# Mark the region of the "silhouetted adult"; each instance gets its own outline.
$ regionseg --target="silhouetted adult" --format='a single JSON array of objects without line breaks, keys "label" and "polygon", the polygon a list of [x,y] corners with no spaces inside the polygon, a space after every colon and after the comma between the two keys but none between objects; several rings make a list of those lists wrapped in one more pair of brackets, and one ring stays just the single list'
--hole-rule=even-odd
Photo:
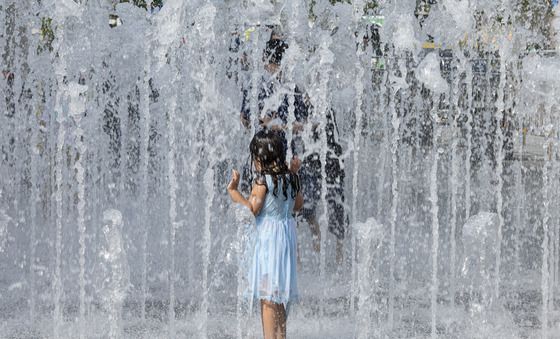
[{"label": "silhouetted adult", "polygon": [[[317,214],[317,207],[321,199],[322,181],[321,155],[315,151],[308,151],[302,138],[302,130],[307,127],[311,128],[311,141],[318,142],[322,132],[326,133],[327,144],[325,172],[326,192],[328,223],[328,230],[337,237],[337,262],[342,260],[342,242],[348,222],[344,207],[344,172],[341,161],[342,149],[338,141],[338,131],[334,112],[326,111],[324,132],[320,129],[318,124],[308,124],[310,113],[312,108],[305,93],[297,86],[291,91],[282,85],[282,76],[280,68],[283,55],[288,45],[278,34],[273,31],[264,51],[263,56],[265,72],[262,77],[257,91],[258,95],[256,106],[258,119],[252,116],[250,101],[251,86],[242,88],[243,97],[240,118],[244,126],[249,129],[253,123],[256,131],[263,128],[277,129],[283,131],[287,128],[292,128],[292,139],[290,144],[293,155],[302,158],[302,163],[299,171],[305,202],[300,214],[309,225],[313,236],[313,246],[315,251],[319,253],[321,234]],[[292,126],[288,126],[289,100],[293,94],[295,122]],[[246,186],[250,179],[250,168],[245,166],[243,176]]]}]

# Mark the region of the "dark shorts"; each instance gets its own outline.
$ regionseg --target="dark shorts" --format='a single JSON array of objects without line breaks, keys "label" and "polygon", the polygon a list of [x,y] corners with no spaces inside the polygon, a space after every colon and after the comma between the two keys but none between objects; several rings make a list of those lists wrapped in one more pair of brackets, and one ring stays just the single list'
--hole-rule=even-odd
[{"label": "dark shorts", "polygon": [[[326,195],[328,223],[328,230],[332,233],[339,239],[343,239],[348,222],[344,206],[344,171],[341,165],[341,160],[330,151],[327,151],[326,166],[325,170],[327,190]],[[304,205],[300,214],[307,221],[317,221],[316,209],[321,198],[322,182],[322,171],[320,157],[318,153],[312,153],[304,158],[302,162],[302,166],[299,173],[304,197]]]},{"label": "dark shorts", "polygon": [[304,198],[304,204],[300,214],[308,221],[316,219],[315,218],[317,206],[321,198],[322,176],[319,154],[314,153],[305,157],[302,162],[302,165],[299,172],[301,185]]}]

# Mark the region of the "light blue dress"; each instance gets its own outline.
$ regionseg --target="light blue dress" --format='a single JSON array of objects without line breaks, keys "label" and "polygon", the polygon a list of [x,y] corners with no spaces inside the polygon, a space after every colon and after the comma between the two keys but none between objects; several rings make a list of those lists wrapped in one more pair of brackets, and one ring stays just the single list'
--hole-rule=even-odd
[{"label": "light blue dress", "polygon": [[296,265],[297,259],[296,246],[297,242],[296,235],[296,223],[293,214],[294,201],[290,185],[288,185],[287,200],[283,193],[282,178],[278,179],[277,197],[273,195],[274,187],[273,179],[270,175],[266,175],[267,192],[263,206],[260,212],[256,217],[256,225],[249,250],[248,287],[247,294],[252,300],[251,304],[259,300],[265,300],[284,305],[287,312],[290,304],[298,300]]}]

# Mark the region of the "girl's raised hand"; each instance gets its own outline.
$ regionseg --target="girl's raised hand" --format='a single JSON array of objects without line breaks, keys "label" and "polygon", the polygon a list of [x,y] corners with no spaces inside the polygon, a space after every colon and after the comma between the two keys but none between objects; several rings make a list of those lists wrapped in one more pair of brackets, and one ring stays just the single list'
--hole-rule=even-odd
[{"label": "girl's raised hand", "polygon": [[239,183],[240,179],[240,175],[238,171],[234,169],[233,171],[232,169],[232,177],[230,182],[228,185],[227,189],[230,190],[237,190],[238,188]]},{"label": "girl's raised hand", "polygon": [[296,156],[294,156],[290,162],[289,170],[296,175],[301,166],[301,160]]}]

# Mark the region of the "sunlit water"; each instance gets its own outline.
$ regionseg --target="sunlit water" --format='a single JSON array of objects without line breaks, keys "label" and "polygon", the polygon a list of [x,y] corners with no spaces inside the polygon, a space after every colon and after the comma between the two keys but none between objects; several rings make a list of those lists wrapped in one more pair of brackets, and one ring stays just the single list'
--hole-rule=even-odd
[{"label": "sunlit water", "polygon": [[[232,168],[241,169],[247,160],[251,130],[245,130],[239,119],[243,88],[248,88],[250,107],[257,108],[257,84],[265,73],[261,54],[275,24],[289,46],[282,61],[283,90],[291,92],[296,86],[307,93],[312,113],[302,135],[308,152],[317,151],[324,163],[328,144],[324,132],[312,139],[311,124],[324,131],[328,112],[334,112],[344,165],[345,209],[350,223],[343,242],[343,261],[336,263],[335,237],[327,231],[326,190],[322,191],[317,217],[322,230],[321,253],[314,253],[310,228],[303,220],[298,225],[300,256],[299,283],[302,302],[292,308],[288,322],[289,338],[560,338],[559,279],[560,233],[558,102],[560,60],[555,51],[528,52],[527,45],[545,40],[516,19],[520,10],[506,1],[444,1],[423,19],[413,2],[383,2],[365,18],[361,1],[333,6],[328,1],[317,1],[310,21],[308,2],[291,0],[275,4],[264,1],[166,1],[161,9],[149,11],[125,3],[114,7],[107,1],[5,1],[0,6],[2,66],[1,92],[0,237],[0,338],[260,338],[260,321],[243,301],[243,256],[252,218],[229,202],[225,189]],[[295,121],[292,99],[288,121]],[[424,44],[430,35],[435,44]]]}]

